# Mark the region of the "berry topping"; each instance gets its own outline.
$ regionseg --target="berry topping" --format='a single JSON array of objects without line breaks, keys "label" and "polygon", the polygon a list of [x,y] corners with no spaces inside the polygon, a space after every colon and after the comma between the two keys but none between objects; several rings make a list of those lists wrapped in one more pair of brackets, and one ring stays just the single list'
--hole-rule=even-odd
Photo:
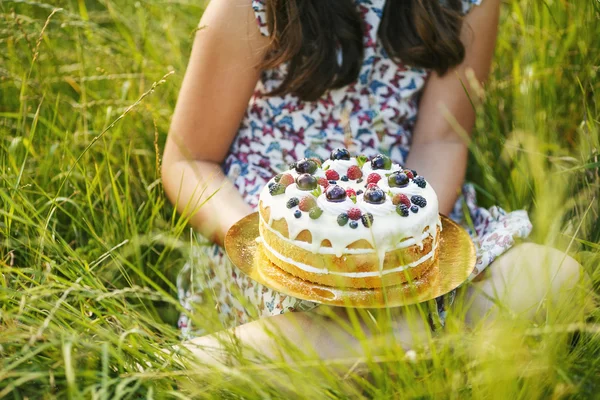
[{"label": "berry topping", "polygon": [[351,180],[356,180],[362,177],[363,174],[362,173],[361,169],[357,166],[352,166],[348,169],[347,173],[347,177]]},{"label": "berry topping", "polygon": [[392,163],[389,157],[386,156],[381,154],[376,155],[371,161],[371,166],[373,170],[382,169],[388,170],[391,169]]},{"label": "berry topping", "polygon": [[346,149],[340,148],[332,151],[330,157],[331,160],[350,160],[350,154],[348,150]]},{"label": "berry topping", "polygon": [[359,208],[351,208],[347,213],[349,219],[354,220],[354,221],[360,219],[362,214]]},{"label": "berry topping", "polygon": [[307,173],[299,175],[296,179],[296,182],[297,186],[300,190],[307,191],[313,190],[317,188],[318,184],[317,178]]},{"label": "berry topping", "polygon": [[372,173],[368,175],[367,180],[367,184],[373,183],[377,183],[381,178],[382,177],[378,174],[376,173]]},{"label": "berry topping", "polygon": [[313,208],[316,207],[316,200],[311,196],[305,196],[300,200],[299,204],[299,208],[301,211],[308,212]]},{"label": "berry topping", "polygon": [[413,195],[410,200],[411,200],[412,203],[422,208],[426,206],[427,204],[427,202],[425,198],[419,195]]},{"label": "berry topping", "polygon": [[347,224],[349,219],[348,215],[344,213],[339,215],[338,214],[337,221],[338,225],[343,226]]},{"label": "berry topping", "polygon": [[411,202],[408,197],[404,194],[395,194],[392,199],[392,203],[395,205],[402,204],[406,206],[407,208],[411,206]]},{"label": "berry topping", "polygon": [[358,227],[358,223],[355,221],[351,221],[349,224],[349,225],[352,229],[356,229]]},{"label": "berry topping", "polygon": [[409,209],[406,205],[401,203],[402,204],[398,204],[396,208],[396,212],[401,216],[406,217],[409,215]]},{"label": "berry topping", "polygon": [[334,170],[330,170],[332,169],[325,171],[325,175],[328,180],[333,181],[331,180],[335,181],[339,179],[340,179],[340,177],[338,173]]},{"label": "berry topping", "polygon": [[403,187],[407,186],[410,180],[409,179],[407,175],[403,172],[398,171],[391,174],[388,178],[388,183],[390,187]]},{"label": "berry topping", "polygon": [[374,218],[372,214],[370,213],[365,213],[361,218],[361,220],[364,226],[368,228],[369,228],[372,226]]},{"label": "berry topping", "polygon": [[322,215],[323,211],[321,208],[317,207],[313,207],[309,212],[309,215],[311,219],[317,219]]},{"label": "berry topping", "polygon": [[347,188],[346,191],[346,193],[348,197],[355,196],[356,196],[356,193],[354,189],[352,188]]},{"label": "berry topping", "polygon": [[368,188],[364,193],[363,198],[367,203],[376,204],[382,204],[385,202],[386,198],[385,192],[378,187],[374,186],[376,187]]},{"label": "berry topping", "polygon": [[328,180],[329,184],[335,184],[333,185],[337,184],[337,181],[336,180],[329,180],[329,182]]},{"label": "berry topping", "polygon": [[421,188],[425,188],[426,187],[426,183],[425,179],[421,176],[418,176],[413,179],[413,181],[414,183]]},{"label": "berry topping", "polygon": [[291,174],[287,174],[287,173],[281,176],[279,183],[280,184],[286,187],[293,183],[294,181],[294,179]]},{"label": "berry topping", "polygon": [[414,175],[411,170],[404,170],[403,172],[407,175],[409,179],[413,179],[414,177]]},{"label": "berry topping", "polygon": [[280,195],[284,193],[285,193],[285,186],[282,185],[278,183],[274,184],[269,188],[269,190],[270,194],[273,196]]},{"label": "berry topping", "polygon": [[346,182],[348,181],[348,177],[345,175],[344,175],[340,178],[342,182],[343,181]]},{"label": "berry topping", "polygon": [[320,158],[316,157],[310,157],[309,160],[313,161],[319,166],[317,167],[321,167],[322,165],[322,160]]},{"label": "berry topping", "polygon": [[326,189],[325,194],[328,201],[333,202],[342,202],[346,199],[347,195],[345,190],[340,186],[336,185],[331,185]]},{"label": "berry topping", "polygon": [[414,205],[409,209],[414,213],[418,213],[419,209],[418,206]]},{"label": "berry topping", "polygon": [[287,201],[286,206],[289,209],[296,207],[299,203],[299,199],[295,197],[292,197]]},{"label": "berry topping", "polygon": [[282,174],[278,174],[274,177],[274,181],[277,183],[279,183],[281,178],[284,175]]},{"label": "berry topping", "polygon": [[294,213],[295,218],[300,218],[302,214],[303,213],[299,210],[296,210]]},{"label": "berry topping", "polygon": [[356,195],[360,195],[360,194],[364,193],[363,190],[358,190],[356,193]]},{"label": "berry topping", "polygon": [[318,185],[322,186],[325,190],[329,185],[329,181],[325,178],[322,177],[318,178]]},{"label": "berry topping", "polygon": [[307,174],[312,174],[317,170],[318,166],[316,162],[312,160],[308,159],[302,159],[297,162],[295,166],[295,170],[300,174],[309,173]]}]

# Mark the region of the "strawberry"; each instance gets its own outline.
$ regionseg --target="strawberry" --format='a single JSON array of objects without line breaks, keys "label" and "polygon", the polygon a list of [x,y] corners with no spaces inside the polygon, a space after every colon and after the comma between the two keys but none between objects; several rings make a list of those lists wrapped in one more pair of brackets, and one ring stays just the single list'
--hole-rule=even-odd
[{"label": "strawberry", "polygon": [[372,173],[368,175],[367,180],[367,184],[373,183],[376,184],[381,178],[382,177],[378,174],[376,173]]},{"label": "strawberry", "polygon": [[330,170],[325,171],[326,178],[329,180],[333,180],[335,181],[339,180],[340,177],[338,173],[334,170],[328,169]]},{"label": "strawberry", "polygon": [[404,172],[408,177],[409,179],[413,179],[414,177],[414,175],[412,171],[410,170],[404,170]]},{"label": "strawberry", "polygon": [[393,196],[392,201],[394,205],[403,204],[407,207],[409,208],[411,206],[411,202],[409,198],[404,194],[397,194]]},{"label": "strawberry", "polygon": [[318,178],[318,184],[324,188],[322,189],[326,189],[329,185],[329,183],[327,179],[323,177],[319,177],[321,178]]},{"label": "strawberry", "polygon": [[371,189],[376,188],[379,186],[375,183],[368,183],[366,187],[366,189]]},{"label": "strawberry", "polygon": [[314,207],[316,206],[316,202],[314,198],[311,196],[304,196],[300,201],[298,206],[301,211],[308,212]]},{"label": "strawberry", "polygon": [[362,215],[360,209],[356,208],[351,208],[347,213],[349,219],[353,220],[355,221],[360,219]]},{"label": "strawberry", "polygon": [[362,173],[361,169],[357,166],[352,166],[348,169],[347,173],[347,177],[351,180],[356,180],[362,177],[363,174]]},{"label": "strawberry", "polygon": [[351,188],[347,188],[346,191],[346,193],[348,197],[355,196],[356,196],[356,194],[355,190]]},{"label": "strawberry", "polygon": [[284,185],[282,186],[286,187],[295,182],[295,181],[291,174],[283,174],[280,179],[279,184]]}]

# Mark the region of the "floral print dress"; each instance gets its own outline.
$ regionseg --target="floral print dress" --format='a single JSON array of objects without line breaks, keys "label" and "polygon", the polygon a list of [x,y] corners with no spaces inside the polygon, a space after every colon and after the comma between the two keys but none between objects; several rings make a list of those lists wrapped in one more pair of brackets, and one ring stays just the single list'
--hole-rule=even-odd
[{"label": "floral print dress", "polygon": [[[384,152],[396,163],[403,165],[410,148],[412,132],[417,117],[419,97],[430,71],[396,63],[389,58],[376,36],[386,0],[354,0],[365,25],[364,57],[358,80],[345,87],[329,91],[317,101],[303,101],[292,95],[270,97],[265,95],[280,84],[286,72],[285,65],[263,72],[248,106],[237,136],[222,167],[247,203],[256,208],[260,191],[272,176],[286,169],[291,162],[306,157],[328,158],[331,150],[340,147],[348,148],[352,153],[372,156]],[[316,304],[287,296],[255,283],[232,265],[220,246],[205,243],[200,245],[178,275],[177,284],[180,302],[188,312],[180,315],[179,326],[185,339],[205,333],[192,325],[190,315],[203,304],[217,309],[223,328],[234,326],[259,318],[293,311],[313,309]],[[477,207],[473,187],[466,185],[451,217],[464,225],[463,216],[466,203],[472,225],[468,229],[477,247],[477,263],[471,278],[482,272],[493,260],[512,246],[515,238],[529,236],[531,224],[525,211],[506,212],[496,206],[488,210]],[[261,33],[268,36],[264,0],[253,0],[252,4]],[[437,301],[439,312],[433,318],[443,326],[446,305],[451,303],[453,295]],[[463,0],[464,13],[482,0]]]}]

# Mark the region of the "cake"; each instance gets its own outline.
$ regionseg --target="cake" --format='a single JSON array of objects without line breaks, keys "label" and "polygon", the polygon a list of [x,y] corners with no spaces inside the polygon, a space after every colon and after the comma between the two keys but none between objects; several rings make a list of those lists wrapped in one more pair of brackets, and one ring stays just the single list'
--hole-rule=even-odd
[{"label": "cake", "polygon": [[311,283],[333,287],[374,288],[411,282],[424,276],[437,264],[441,226],[436,193],[428,182],[414,171],[393,163],[387,156],[381,154],[369,159],[365,156],[352,157],[346,148],[332,151],[329,161],[322,162],[316,158],[302,159],[292,164],[288,170],[273,177],[259,194],[259,241],[262,253],[268,261],[284,272]]}]

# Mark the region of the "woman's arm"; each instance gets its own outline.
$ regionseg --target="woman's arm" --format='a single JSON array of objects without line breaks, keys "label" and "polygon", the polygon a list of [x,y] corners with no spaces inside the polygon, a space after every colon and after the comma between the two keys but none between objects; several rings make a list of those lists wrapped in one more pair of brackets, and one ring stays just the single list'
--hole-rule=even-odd
[{"label": "woman's arm", "polygon": [[232,224],[251,211],[231,182],[225,177],[220,167],[234,138],[260,74],[256,67],[263,57],[267,39],[260,34],[250,2],[246,0],[212,0],[202,17],[175,110],[163,157],[162,174],[164,188],[169,198],[184,216],[189,216],[191,225],[208,238],[221,245],[225,234]]},{"label": "woman's arm", "polygon": [[488,75],[496,41],[500,0],[483,0],[482,5],[475,8],[465,17],[462,36],[466,51],[465,59],[460,65],[442,77],[434,73],[427,82],[419,107],[418,119],[415,127],[412,146],[406,164],[427,178],[435,189],[439,198],[440,212],[447,215],[452,209],[464,180],[468,151],[465,141],[452,127],[446,116],[447,111],[459,123],[466,132],[471,132],[474,124],[475,114],[465,90],[472,91],[465,73],[471,68],[480,82],[485,81]]}]

